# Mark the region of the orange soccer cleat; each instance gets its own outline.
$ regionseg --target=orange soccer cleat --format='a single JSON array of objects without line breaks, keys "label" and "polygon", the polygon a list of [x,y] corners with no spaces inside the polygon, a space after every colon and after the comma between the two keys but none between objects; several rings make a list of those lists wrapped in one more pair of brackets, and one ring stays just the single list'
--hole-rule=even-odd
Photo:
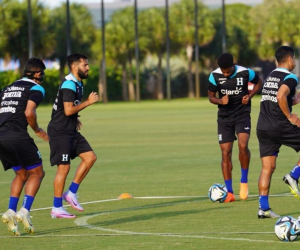
[{"label": "orange soccer cleat", "polygon": [[246,200],[248,197],[248,184],[246,183],[240,183],[240,190],[239,195],[241,200]]},{"label": "orange soccer cleat", "polygon": [[234,202],[235,201],[235,197],[233,193],[229,192],[227,193],[227,197],[224,202],[225,203],[230,202]]}]

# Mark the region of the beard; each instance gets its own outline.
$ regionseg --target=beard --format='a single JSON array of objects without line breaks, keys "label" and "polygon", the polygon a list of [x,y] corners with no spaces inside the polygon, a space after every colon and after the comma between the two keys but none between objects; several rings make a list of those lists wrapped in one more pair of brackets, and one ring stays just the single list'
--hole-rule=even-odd
[{"label": "beard", "polygon": [[89,77],[88,72],[88,71],[85,72],[79,69],[78,72],[78,76],[82,79],[87,79]]}]

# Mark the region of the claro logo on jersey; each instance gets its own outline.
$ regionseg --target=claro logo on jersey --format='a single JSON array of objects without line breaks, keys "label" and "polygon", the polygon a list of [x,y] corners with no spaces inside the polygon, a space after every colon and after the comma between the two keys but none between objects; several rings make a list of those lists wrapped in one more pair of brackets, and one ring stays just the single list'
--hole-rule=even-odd
[{"label": "claro logo on jersey", "polygon": [[221,89],[221,90],[220,92],[225,95],[237,95],[241,93],[242,91],[242,87],[236,87],[236,89],[234,90]]}]

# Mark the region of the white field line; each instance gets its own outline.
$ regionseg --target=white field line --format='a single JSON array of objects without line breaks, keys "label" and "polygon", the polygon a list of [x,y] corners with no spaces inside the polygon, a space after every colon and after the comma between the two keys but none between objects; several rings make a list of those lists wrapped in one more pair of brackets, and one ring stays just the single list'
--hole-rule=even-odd
[{"label": "white field line", "polygon": [[[217,240],[236,241],[261,242],[265,243],[269,243],[286,244],[286,242],[278,241],[267,240],[259,240],[243,238],[235,238],[207,236],[204,234],[212,234],[217,235],[224,234],[262,234],[261,232],[239,232],[223,233],[207,232],[201,233],[205,235],[193,235],[173,233],[152,233],[138,232],[130,231],[105,228],[97,226],[90,225],[87,221],[92,218],[100,215],[104,215],[121,212],[123,211],[138,210],[142,209],[158,207],[167,206],[184,203],[190,203],[188,202],[177,202],[179,203],[174,203],[154,205],[150,205],[141,207],[137,207],[122,209],[106,212],[91,215],[82,217],[75,220],[75,224],[79,226],[84,227],[91,229],[118,234],[131,235],[155,236],[168,237],[186,238],[207,239]],[[270,234],[274,234],[274,232],[264,232],[263,234]],[[300,243],[295,242],[294,243],[300,244]]]},{"label": "white field line", "polygon": [[[280,243],[287,244],[284,242],[279,241],[263,240],[257,240],[242,238],[226,238],[210,236],[205,236],[205,234],[223,235],[234,234],[272,234],[275,232],[227,232],[229,233],[222,232],[218,233],[214,232],[203,232],[204,235],[194,235],[171,233],[147,233],[141,232],[125,231],[100,227],[96,227],[88,224],[87,221],[91,218],[99,215],[103,215],[107,214],[133,210],[137,210],[157,207],[170,206],[184,203],[197,202],[199,201],[179,201],[181,202],[162,204],[152,205],[136,207],[120,209],[106,212],[103,212],[87,216],[82,217],[75,220],[74,223],[79,226],[111,233],[107,234],[87,234],[65,235],[45,235],[23,236],[19,238],[37,238],[56,237],[97,237],[101,236],[104,237],[119,236],[146,235],[153,236],[170,237],[187,238],[210,239],[216,240],[237,241],[259,242],[270,243]],[[207,196],[150,196],[148,197],[134,197],[134,199],[160,199],[193,198],[207,198]],[[90,204],[117,201],[122,200],[117,198],[118,199],[111,199],[94,201],[82,203],[80,204]],[[52,209],[52,207],[47,207],[43,208],[38,208],[30,211],[39,211],[48,209]],[[0,236],[0,238],[18,238],[20,237],[10,236]],[[272,196],[286,196],[290,194],[281,194],[279,195],[269,195]],[[300,244],[300,242],[295,242],[292,244]],[[251,195],[255,197],[259,195]]]}]

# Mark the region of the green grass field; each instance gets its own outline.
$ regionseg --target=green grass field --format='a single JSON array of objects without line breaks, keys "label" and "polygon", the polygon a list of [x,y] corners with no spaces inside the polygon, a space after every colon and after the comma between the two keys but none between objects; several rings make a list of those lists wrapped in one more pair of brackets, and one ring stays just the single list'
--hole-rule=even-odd
[{"label": "green grass field", "polygon": [[[96,104],[81,112],[81,120],[83,124],[82,133],[89,141],[98,157],[97,162],[80,187],[78,194],[85,211],[80,213],[67,206],[68,211],[78,215],[75,220],[52,219],[50,214],[53,198],[52,182],[57,168],[49,165],[49,145],[33,135],[43,156],[46,175],[32,208],[32,221],[36,229],[35,236],[27,235],[20,224],[21,237],[13,237],[8,233],[5,225],[1,223],[0,227],[1,249],[21,248],[26,249],[119,249],[123,250],[144,249],[250,249],[300,249],[300,240],[288,243],[279,241],[274,234],[275,219],[257,220],[258,194],[257,182],[261,167],[255,130],[259,107],[259,98],[254,98],[252,107],[252,135],[250,141],[250,148],[252,155],[249,176],[250,196],[247,201],[240,201],[236,195],[237,202],[222,204],[212,203],[207,196],[208,189],[214,183],[223,181],[220,166],[220,151],[217,139],[216,122],[217,106],[211,105],[205,97],[199,101],[181,100],[158,102]],[[283,175],[290,171],[299,157],[292,149],[283,147],[279,155],[277,167],[272,180],[270,205],[275,212],[282,215],[291,215],[297,218],[300,214],[300,201],[288,194],[289,190],[282,180]],[[7,171],[0,176],[1,194],[0,212],[6,211],[9,197],[10,183],[14,175],[13,171]],[[235,143],[233,154],[233,188],[237,195],[239,190],[240,170],[237,147]],[[50,117],[51,106],[38,108],[39,123],[45,130]],[[79,160],[73,160],[66,188],[70,185]],[[116,200],[121,193],[130,193],[135,199]],[[295,107],[294,112],[300,114],[300,107]],[[23,198],[23,194],[19,203],[20,208]]]}]

